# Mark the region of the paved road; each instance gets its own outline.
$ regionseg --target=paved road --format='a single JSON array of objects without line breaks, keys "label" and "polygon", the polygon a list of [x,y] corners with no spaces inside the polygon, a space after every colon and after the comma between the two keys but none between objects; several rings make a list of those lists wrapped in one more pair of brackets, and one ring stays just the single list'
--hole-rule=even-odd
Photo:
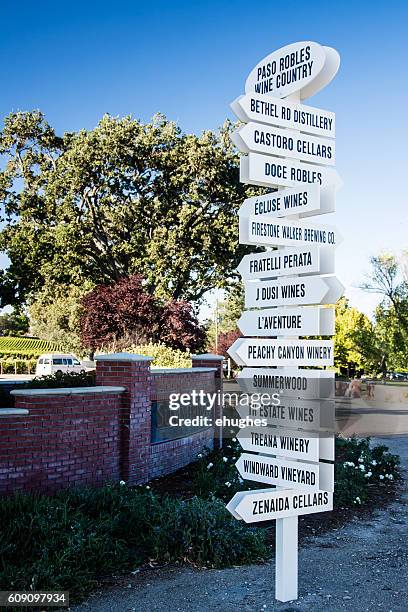
[{"label": "paved road", "polygon": [[347,525],[318,537],[311,537],[303,543],[299,556],[299,600],[288,604],[279,604],[274,601],[274,561],[258,566],[248,566],[223,570],[170,569],[137,574],[120,587],[116,587],[99,594],[80,606],[74,608],[74,612],[117,612],[124,611],[147,612],[159,611],[174,612],[252,612],[269,610],[321,612],[334,612],[346,610],[350,612],[372,612],[377,610],[388,612],[406,612],[408,608],[408,503],[408,436],[376,439],[389,445],[391,450],[400,454],[405,478],[405,486],[399,498],[384,510],[377,510],[369,521],[360,521],[357,516]]}]

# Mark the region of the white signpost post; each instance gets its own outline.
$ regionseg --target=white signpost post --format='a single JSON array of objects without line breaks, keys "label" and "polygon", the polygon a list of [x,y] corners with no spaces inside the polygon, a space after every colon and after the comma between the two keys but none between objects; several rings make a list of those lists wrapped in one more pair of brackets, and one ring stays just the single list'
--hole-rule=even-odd
[{"label": "white signpost post", "polygon": [[246,337],[237,340],[228,351],[237,364],[244,367],[238,377],[239,386],[254,398],[266,392],[267,404],[237,405],[241,418],[260,417],[264,426],[246,426],[236,435],[244,451],[236,465],[243,478],[268,484],[277,488],[238,492],[226,506],[232,515],[249,523],[276,519],[276,557],[275,598],[283,602],[298,599],[298,515],[332,510],[334,481],[334,443],[334,373],[326,370],[298,369],[304,366],[324,367],[334,365],[333,341],[304,339],[305,336],[330,336],[334,334],[334,309],[318,305],[336,303],[345,289],[333,274],[335,249],[342,240],[336,228],[328,225],[304,222],[302,218],[334,212],[336,192],[342,183],[335,168],[335,114],[329,111],[303,105],[301,101],[313,95],[330,83],[339,68],[340,58],[334,49],[307,40],[286,46],[268,55],[253,68],[245,83],[245,92],[230,105],[243,124],[233,135],[233,141],[243,154],[240,161],[240,182],[273,188],[268,194],[246,198],[239,211],[240,243],[266,247],[266,251],[245,255],[238,269],[245,283],[245,307],[259,309],[244,311],[237,325]]}]

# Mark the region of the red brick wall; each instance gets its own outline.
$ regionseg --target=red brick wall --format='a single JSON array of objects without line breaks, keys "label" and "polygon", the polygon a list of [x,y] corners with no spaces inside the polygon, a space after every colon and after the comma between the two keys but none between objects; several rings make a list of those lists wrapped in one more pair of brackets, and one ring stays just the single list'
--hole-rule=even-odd
[{"label": "red brick wall", "polygon": [[[168,398],[169,392],[187,392],[193,389],[212,392],[220,387],[214,372],[159,373],[150,371],[150,361],[133,359],[103,360],[97,361],[97,385],[102,386],[120,386],[126,388],[124,392],[89,392],[34,394],[20,395],[15,391],[15,409],[27,409],[30,414],[0,416],[0,494],[7,494],[17,490],[50,493],[62,488],[77,485],[97,486],[123,479],[129,484],[138,484],[174,471],[194,460],[199,452],[213,444],[214,432],[208,429],[177,440],[151,444],[151,399]],[[209,362],[203,362],[202,367],[210,367]]]},{"label": "red brick wall", "polygon": [[30,491],[53,492],[61,488],[74,485],[98,485],[108,482],[119,482],[119,436],[120,424],[119,420],[121,399],[120,393],[102,395],[97,393],[88,395],[26,396],[16,396],[16,408],[29,409],[29,415],[0,417],[1,434],[0,443],[0,494],[18,490]]}]

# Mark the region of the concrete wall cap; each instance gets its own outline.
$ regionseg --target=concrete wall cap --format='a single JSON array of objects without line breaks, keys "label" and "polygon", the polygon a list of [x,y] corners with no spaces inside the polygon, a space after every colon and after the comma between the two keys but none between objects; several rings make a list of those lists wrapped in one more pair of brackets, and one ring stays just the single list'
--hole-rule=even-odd
[{"label": "concrete wall cap", "polygon": [[200,354],[198,355],[194,355],[193,354],[192,359],[203,361],[207,360],[212,361],[216,360],[223,361],[224,357],[219,355],[213,354]]},{"label": "concrete wall cap", "polygon": [[1,417],[10,416],[22,416],[27,415],[29,414],[29,410],[25,409],[7,408],[0,408],[0,419]]},{"label": "concrete wall cap", "polygon": [[153,375],[158,374],[181,374],[185,373],[194,374],[202,372],[212,372],[217,371],[217,368],[206,367],[184,368],[158,368],[154,367],[150,370]]},{"label": "concrete wall cap", "polygon": [[94,387],[85,387],[63,388],[45,388],[13,390],[9,393],[15,396],[35,396],[76,395],[102,394],[117,393],[123,393],[127,388],[120,386],[96,386]]},{"label": "concrete wall cap", "polygon": [[97,361],[122,361],[126,362],[141,361],[153,361],[154,357],[124,352],[119,353],[115,353],[107,354],[95,355],[94,360]]}]

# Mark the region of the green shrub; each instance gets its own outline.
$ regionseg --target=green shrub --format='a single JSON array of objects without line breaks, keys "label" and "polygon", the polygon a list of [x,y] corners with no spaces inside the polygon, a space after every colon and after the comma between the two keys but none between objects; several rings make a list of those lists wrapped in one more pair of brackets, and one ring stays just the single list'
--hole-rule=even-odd
[{"label": "green shrub", "polygon": [[[379,487],[392,481],[399,477],[399,457],[389,453],[387,447],[382,445],[371,447],[369,438],[361,439],[336,437],[335,485],[334,502],[335,507],[363,504],[367,500],[371,485]],[[243,450],[235,438],[225,440],[222,450],[208,450],[204,453],[200,453],[194,469],[193,482],[193,489],[196,495],[205,498],[215,497],[227,501],[238,491],[260,488],[264,488],[265,484],[243,480],[234,465]]]},{"label": "green shrub", "polygon": [[149,344],[133,346],[125,350],[128,352],[153,357],[152,365],[157,367],[170,368],[188,368],[192,367],[191,353],[171,348],[161,343],[149,343]]},{"label": "green shrub", "polygon": [[36,367],[37,359],[28,359],[8,357],[6,358],[1,358],[1,369],[4,374],[30,374],[34,372]]},{"label": "green shrub", "polygon": [[381,445],[372,447],[369,438],[360,439],[356,438],[345,438],[337,437],[336,442],[335,487],[334,502],[336,506],[360,505],[366,501],[369,493],[369,487],[373,485],[378,487],[399,478],[399,457],[388,452],[388,447]]},{"label": "green shrub", "polygon": [[62,388],[83,387],[96,386],[96,374],[94,370],[87,372],[66,372],[56,373],[52,375],[48,375],[37,377],[32,380],[25,383],[24,388]]},{"label": "green shrub", "polygon": [[220,501],[207,501],[195,498],[184,501],[169,497],[160,497],[145,487],[131,488],[119,485],[95,489],[86,489],[60,493],[53,497],[20,495],[0,500],[0,589],[39,590],[70,590],[77,601],[94,586],[97,578],[108,572],[130,569],[150,559],[160,562],[181,561],[211,567],[221,567],[257,561],[265,558],[269,551],[263,530],[252,529],[234,519]]}]

